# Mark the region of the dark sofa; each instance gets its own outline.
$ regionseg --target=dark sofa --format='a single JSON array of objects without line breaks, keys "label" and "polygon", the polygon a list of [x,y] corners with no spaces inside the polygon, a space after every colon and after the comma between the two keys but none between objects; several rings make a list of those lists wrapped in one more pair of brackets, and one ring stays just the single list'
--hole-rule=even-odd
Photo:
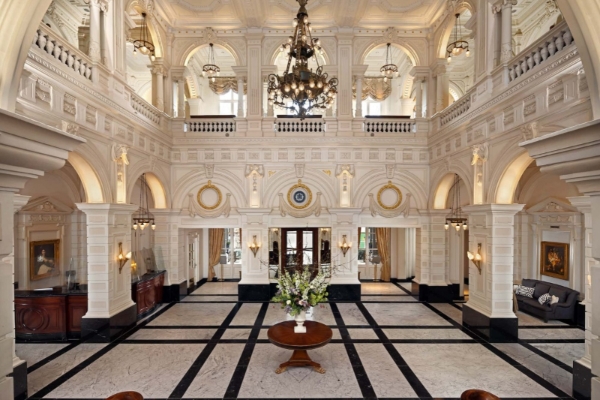
[{"label": "dark sofa", "polygon": [[[523,311],[543,319],[546,323],[549,320],[575,320],[575,309],[579,292],[564,286],[538,280],[528,279],[522,279],[522,286],[531,287],[536,288],[532,299],[520,295],[516,295],[519,310]],[[537,299],[546,293],[559,297],[559,302],[551,305],[541,305]]]}]

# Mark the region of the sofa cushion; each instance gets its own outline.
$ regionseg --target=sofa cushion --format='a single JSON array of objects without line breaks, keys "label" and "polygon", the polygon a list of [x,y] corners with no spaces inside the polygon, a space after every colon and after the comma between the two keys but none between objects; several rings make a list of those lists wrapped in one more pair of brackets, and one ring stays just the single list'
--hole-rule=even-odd
[{"label": "sofa cushion", "polygon": [[533,298],[533,296],[535,289],[532,287],[521,286],[516,290],[515,294],[518,295],[529,298]]},{"label": "sofa cushion", "polygon": [[559,302],[559,298],[557,296],[553,295],[551,295],[551,298],[550,305],[555,304]]},{"label": "sofa cushion", "polygon": [[566,302],[566,301],[568,294],[567,290],[560,289],[555,287],[551,287],[548,294],[556,296],[559,298],[559,303],[563,303]]},{"label": "sofa cushion", "polygon": [[540,296],[539,295],[538,301],[541,305],[545,305],[550,303],[552,299],[552,296],[548,293],[546,293]]},{"label": "sofa cushion", "polygon": [[539,281],[531,279],[522,279],[522,286],[531,287],[535,287],[536,285]]},{"label": "sofa cushion", "polygon": [[550,286],[540,282],[538,282],[535,287],[535,291],[534,292],[533,297],[537,299],[538,298],[543,295],[549,293],[550,287]]},{"label": "sofa cushion", "polygon": [[520,302],[519,306],[527,308],[526,306],[528,306],[532,308],[539,309],[547,310],[547,306],[541,305],[539,303],[537,299],[529,298],[525,297],[521,297],[518,299]]}]

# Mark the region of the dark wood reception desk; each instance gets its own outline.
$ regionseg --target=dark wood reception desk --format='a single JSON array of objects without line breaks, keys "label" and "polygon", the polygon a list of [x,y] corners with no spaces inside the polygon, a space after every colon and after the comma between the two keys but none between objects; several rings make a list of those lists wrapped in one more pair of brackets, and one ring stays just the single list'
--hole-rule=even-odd
[{"label": "dark wood reception desk", "polygon": [[148,273],[141,276],[139,281],[132,283],[132,299],[137,305],[137,311],[138,317],[145,315],[153,311],[157,306],[163,302],[163,291],[165,275],[165,271],[162,271],[154,273]]},{"label": "dark wood reception desk", "polygon": [[59,287],[49,291],[35,291],[15,290],[15,331],[17,340],[30,341],[45,341],[75,339],[81,337],[81,319],[87,313],[88,303],[87,291],[67,291]]}]

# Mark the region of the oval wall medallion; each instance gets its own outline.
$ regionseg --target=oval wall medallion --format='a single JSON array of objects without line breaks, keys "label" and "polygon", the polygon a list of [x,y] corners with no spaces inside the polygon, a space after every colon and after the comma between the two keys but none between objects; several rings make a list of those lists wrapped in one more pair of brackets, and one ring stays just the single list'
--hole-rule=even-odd
[{"label": "oval wall medallion", "polygon": [[377,202],[383,209],[388,210],[393,210],[397,208],[401,205],[402,201],[402,193],[399,188],[390,181],[388,181],[388,184],[383,186],[379,191],[377,195]]},{"label": "oval wall medallion", "polygon": [[309,187],[303,184],[301,180],[298,180],[298,183],[290,188],[288,192],[288,202],[293,208],[298,209],[304,209],[308,207],[312,202],[312,193]]},{"label": "oval wall medallion", "polygon": [[207,210],[213,210],[220,206],[222,201],[222,193],[217,187],[212,184],[212,181],[209,180],[207,184],[201,187],[198,192],[197,197],[198,204],[203,208]]}]

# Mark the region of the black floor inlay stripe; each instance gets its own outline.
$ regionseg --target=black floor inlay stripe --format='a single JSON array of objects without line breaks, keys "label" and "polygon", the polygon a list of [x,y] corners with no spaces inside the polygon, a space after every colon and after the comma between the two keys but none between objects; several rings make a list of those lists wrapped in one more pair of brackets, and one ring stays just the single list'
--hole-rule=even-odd
[{"label": "black floor inlay stripe", "polygon": [[43,359],[32,365],[27,368],[27,373],[29,374],[64,354],[76,347],[83,342],[79,341],[78,342],[72,343]]},{"label": "black floor inlay stripe", "polygon": [[364,317],[371,326],[383,344],[385,348],[414,391],[420,398],[430,398],[432,397],[421,381],[418,378],[393,344],[377,323],[370,313],[362,303],[356,303],[357,306],[362,313]]},{"label": "black floor inlay stripe", "polygon": [[181,399],[193,381],[212,352],[241,307],[242,307],[242,303],[237,303],[232,309],[221,325],[217,330],[209,342],[204,348],[170,395],[168,399]]},{"label": "black floor inlay stripe", "polygon": [[237,399],[240,390],[249,364],[262,327],[263,322],[270,304],[266,301],[261,308],[256,319],[255,324],[246,343],[246,345],[239,360],[231,380],[225,394],[224,399]]},{"label": "black floor inlay stripe", "polygon": [[28,398],[34,400],[41,399],[63,384],[104,355],[106,354],[117,346],[148,323],[157,318],[172,307],[176,303],[170,303],[125,333],[115,341],[106,345],[106,346],[92,355],[88,358],[72,368],[55,380]]},{"label": "black floor inlay stripe", "polygon": [[486,341],[480,338],[480,336],[459,324],[441,311],[426,302],[424,305],[432,311],[452,324],[462,329],[462,331],[487,349],[525,375],[558,397],[563,398],[571,398],[570,396],[526,367],[510,356]]},{"label": "black floor inlay stripe", "polygon": [[331,310],[333,314],[345,347],[347,354],[349,358],[358,384],[364,399],[373,399],[377,398],[376,394],[360,358],[355,346],[351,341],[350,335],[339,310],[336,303],[330,303]]},{"label": "black floor inlay stripe", "polygon": [[552,363],[570,373],[573,374],[573,368],[570,366],[555,358],[543,351],[525,342],[520,340],[519,344],[527,349],[532,352]]}]

